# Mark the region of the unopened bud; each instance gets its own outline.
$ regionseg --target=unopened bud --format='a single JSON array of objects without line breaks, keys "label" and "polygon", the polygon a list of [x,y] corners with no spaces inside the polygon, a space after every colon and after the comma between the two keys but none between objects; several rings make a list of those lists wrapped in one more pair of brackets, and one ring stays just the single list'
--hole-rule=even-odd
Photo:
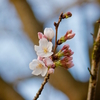
[{"label": "unopened bud", "polygon": [[64,49],[68,49],[69,47],[69,45],[67,44],[63,46],[61,50],[62,52]]},{"label": "unopened bud", "polygon": [[65,19],[63,18],[68,18],[72,16],[72,13],[70,12],[66,12],[68,13],[63,14],[62,18]]},{"label": "unopened bud", "polygon": [[46,38],[46,36],[40,32],[38,32],[38,37],[39,39]]},{"label": "unopened bud", "polygon": [[51,39],[53,38],[55,34],[52,28],[45,28],[44,33],[44,34],[49,40],[53,40]]}]

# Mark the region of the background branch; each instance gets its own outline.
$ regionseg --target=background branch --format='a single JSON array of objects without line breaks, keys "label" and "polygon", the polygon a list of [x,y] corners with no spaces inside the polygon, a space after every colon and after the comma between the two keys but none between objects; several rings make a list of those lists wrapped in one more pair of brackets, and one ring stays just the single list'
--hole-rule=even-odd
[{"label": "background branch", "polygon": [[34,44],[38,44],[38,38],[37,34],[40,30],[41,33],[43,30],[43,25],[38,21],[36,19],[32,11],[30,6],[29,5],[26,0],[10,0],[11,2],[12,3],[13,3],[16,9],[23,24],[23,27],[26,33],[32,41]]},{"label": "background branch", "polygon": [[14,90],[12,86],[4,81],[0,78],[0,100],[24,100],[24,98],[23,98]]},{"label": "background branch", "polygon": [[95,96],[97,83],[98,77],[98,73],[100,65],[100,25],[99,27],[97,37],[94,43],[94,46],[92,56],[92,61],[91,74],[92,74],[90,78],[89,84],[88,95],[87,100],[95,100]]}]

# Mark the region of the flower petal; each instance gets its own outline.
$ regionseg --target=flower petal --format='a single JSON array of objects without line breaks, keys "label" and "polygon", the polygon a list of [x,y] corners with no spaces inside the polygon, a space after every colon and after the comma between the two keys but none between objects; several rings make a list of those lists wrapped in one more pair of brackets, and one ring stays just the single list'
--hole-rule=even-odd
[{"label": "flower petal", "polygon": [[44,77],[46,74],[48,70],[48,68],[47,67],[43,67],[41,75]]},{"label": "flower petal", "polygon": [[51,52],[53,44],[51,43],[53,42],[48,42],[47,47],[49,52]]},{"label": "flower petal", "polygon": [[54,64],[52,60],[48,57],[45,57],[47,58],[43,58],[45,59],[43,60],[46,66],[49,67],[47,66],[52,66]]},{"label": "flower petal", "polygon": [[33,70],[32,74],[37,75],[41,74],[42,70],[38,68],[34,69],[36,70]]},{"label": "flower petal", "polygon": [[52,52],[48,52],[48,53],[44,55],[44,57],[48,57],[52,55],[54,53]]},{"label": "flower petal", "polygon": [[33,70],[37,67],[35,66],[38,66],[38,63],[36,59],[35,59],[31,62],[30,62],[29,67],[32,71]]},{"label": "flower petal", "polygon": [[35,51],[41,51],[43,49],[39,46],[35,45],[34,47]]},{"label": "flower petal", "polygon": [[48,41],[48,40],[44,38],[39,40],[39,45],[43,48],[47,47]]}]

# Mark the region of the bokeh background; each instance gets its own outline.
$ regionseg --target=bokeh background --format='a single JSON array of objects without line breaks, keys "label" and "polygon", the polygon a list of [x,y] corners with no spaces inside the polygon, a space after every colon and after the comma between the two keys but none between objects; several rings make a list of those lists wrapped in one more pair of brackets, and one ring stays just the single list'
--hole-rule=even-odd
[{"label": "bokeh background", "polygon": [[[91,34],[89,33],[93,33],[95,37],[97,32],[98,26],[99,25],[94,23],[99,19],[100,19],[100,1],[98,0],[44,0],[0,0],[0,100],[32,100],[36,93],[40,87],[42,82],[43,82],[43,78],[40,76],[34,76],[30,73],[32,72],[29,68],[29,64],[32,60],[37,58],[37,55],[35,54],[34,47],[35,44],[38,44],[38,41],[37,32],[43,32],[44,28],[46,27],[50,27],[54,29],[55,30],[53,23],[58,21],[59,16],[61,12],[65,12],[64,13],[69,11],[73,14],[71,18],[65,20],[65,19],[61,21],[58,31],[58,38],[59,38],[65,34],[68,30],[72,29],[74,33],[76,33],[75,37],[71,40],[68,41],[64,44],[69,44],[71,49],[75,52],[74,53],[73,57],[74,67],[68,70],[66,70],[62,68],[58,68],[54,71],[56,72],[50,76],[50,80],[49,81],[45,86],[43,91],[38,100],[86,100],[87,93],[88,87],[88,81],[90,76],[88,71],[87,68],[91,66],[91,55],[93,44],[93,38]],[[97,89],[96,96],[96,100],[100,100],[100,74],[99,72],[99,76]],[[58,50],[61,49],[62,45],[58,47]]]}]

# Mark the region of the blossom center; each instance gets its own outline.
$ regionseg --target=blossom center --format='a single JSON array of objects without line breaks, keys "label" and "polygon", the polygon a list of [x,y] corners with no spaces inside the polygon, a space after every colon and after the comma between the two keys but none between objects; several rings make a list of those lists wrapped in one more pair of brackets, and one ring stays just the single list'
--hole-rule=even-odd
[{"label": "blossom center", "polygon": [[40,64],[36,67],[42,68],[43,66],[44,65]]},{"label": "blossom center", "polygon": [[47,54],[48,50],[47,48],[43,48],[45,54],[46,52]]}]

